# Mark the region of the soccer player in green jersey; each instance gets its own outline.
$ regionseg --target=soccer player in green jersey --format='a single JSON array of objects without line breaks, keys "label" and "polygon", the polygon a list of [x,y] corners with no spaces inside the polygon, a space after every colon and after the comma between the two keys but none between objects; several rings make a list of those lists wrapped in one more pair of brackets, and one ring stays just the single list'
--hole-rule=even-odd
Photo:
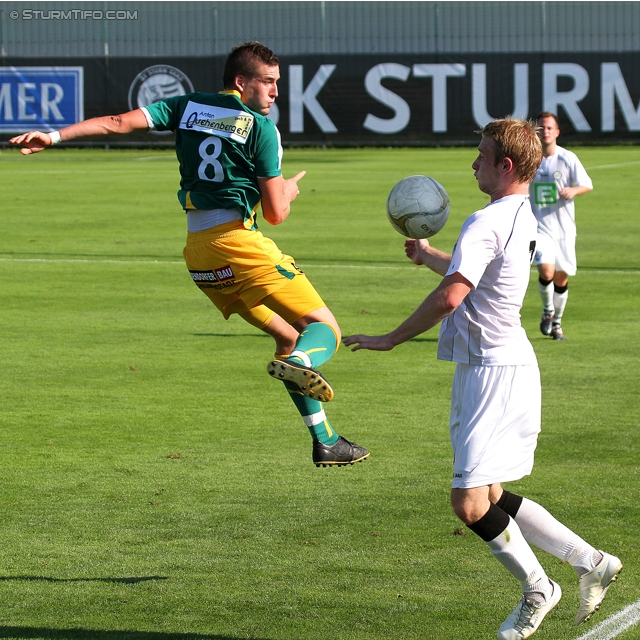
[{"label": "soccer player in green jersey", "polygon": [[234,312],[275,339],[277,353],[266,369],[272,377],[282,380],[313,439],[312,459],[316,466],[341,466],[367,459],[370,452],[338,435],[324,414],[324,404],[333,398],[333,388],[317,369],[336,352],[342,337],[335,317],[295,262],[257,229],[256,212],[260,204],[264,219],[273,226],[282,223],[290,213],[290,204],[299,194],[298,182],[305,172],[284,180],[281,169],[282,149],[278,129],[267,116],[278,94],[279,61],[274,52],[257,42],[248,42],[234,47],[226,60],[223,79],[224,89],[221,93],[194,93],[170,98],[123,114],[93,118],[50,133],[34,131],[11,138],[10,144],[19,145],[24,155],[37,152],[60,142],[89,137],[147,131],[174,131],[181,178],[178,199],[186,214],[188,233],[184,256],[194,283],[208,296],[227,320]]}]

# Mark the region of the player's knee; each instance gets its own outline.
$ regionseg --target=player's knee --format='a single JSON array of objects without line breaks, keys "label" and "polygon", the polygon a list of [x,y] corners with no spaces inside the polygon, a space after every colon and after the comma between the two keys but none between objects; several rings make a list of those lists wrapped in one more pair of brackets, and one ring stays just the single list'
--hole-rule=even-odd
[{"label": "player's knee", "polygon": [[455,514],[464,524],[471,525],[475,523],[483,517],[490,506],[490,502],[484,493],[481,494],[474,490],[456,489],[452,489],[451,494],[451,504]]},{"label": "player's knee", "polygon": [[474,523],[477,519],[474,515],[473,511],[466,508],[463,506],[459,505],[457,506],[453,506],[454,514],[466,525],[470,525]]},{"label": "player's knee", "polygon": [[451,505],[456,516],[465,524],[470,524],[475,523],[473,505],[469,502],[463,499],[458,495],[452,492],[451,499]]},{"label": "player's knee", "polygon": [[332,330],[335,336],[336,342],[335,350],[337,351],[341,343],[341,332],[337,322],[331,322],[323,319],[322,324],[324,324]]},{"label": "player's knee", "polygon": [[327,323],[331,328],[334,332],[336,336],[336,351],[341,342],[341,332],[339,327],[337,323]]},{"label": "player's knee", "polygon": [[325,308],[315,311],[300,319],[300,321],[294,325],[301,333],[308,325],[314,323],[321,323],[326,325],[334,332],[336,339],[336,350],[341,341],[341,330],[335,318],[326,306]]},{"label": "player's knee", "polygon": [[559,286],[563,286],[568,285],[569,276],[567,272],[556,268],[553,275],[553,279],[554,285]]},{"label": "player's knee", "polygon": [[555,274],[555,269],[553,265],[544,264],[540,264],[538,267],[539,279],[549,282],[553,281]]}]

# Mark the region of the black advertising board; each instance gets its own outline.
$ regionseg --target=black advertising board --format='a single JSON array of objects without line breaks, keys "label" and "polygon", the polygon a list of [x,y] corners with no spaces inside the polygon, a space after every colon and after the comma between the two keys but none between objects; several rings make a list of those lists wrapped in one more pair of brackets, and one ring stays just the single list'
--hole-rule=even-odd
[{"label": "black advertising board", "polygon": [[[278,124],[284,144],[369,145],[410,145],[467,144],[477,139],[473,132],[490,119],[510,114],[520,117],[534,117],[542,109],[559,113],[564,142],[602,143],[626,141],[633,143],[640,137],[640,76],[634,71],[640,68],[640,53],[567,53],[563,54],[343,55],[281,57],[278,105],[270,115]],[[55,130],[68,122],[61,120],[63,104],[83,102],[79,112],[84,118],[119,113],[180,92],[220,90],[224,57],[108,58],[9,59],[0,70],[0,130],[5,141],[14,132],[37,128]],[[73,68],[83,84],[79,89],[55,81]],[[147,134],[127,140],[150,143],[170,143],[172,136]],[[77,91],[80,95],[66,96],[68,91]]]}]

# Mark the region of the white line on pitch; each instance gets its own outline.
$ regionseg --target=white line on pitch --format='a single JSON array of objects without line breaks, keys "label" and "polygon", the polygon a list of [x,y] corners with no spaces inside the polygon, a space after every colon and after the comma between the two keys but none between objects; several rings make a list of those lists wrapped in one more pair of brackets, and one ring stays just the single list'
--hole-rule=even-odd
[{"label": "white line on pitch", "polygon": [[0,261],[9,262],[25,262],[48,263],[77,263],[120,264],[151,264],[155,265],[162,264],[170,264],[174,265],[179,264],[184,264],[184,261],[171,261],[149,260],[126,260],[104,259],[59,259],[37,258],[0,258]]},{"label": "white line on pitch", "polygon": [[170,154],[172,155],[167,154],[167,155],[158,156],[158,155],[154,156],[150,156],[135,158],[136,161],[163,160],[168,159],[175,161],[177,161],[175,154]]},{"label": "white line on pitch", "polygon": [[576,640],[611,640],[630,628],[636,625],[640,622],[640,600],[613,615],[603,621],[586,633],[578,637]]},{"label": "white line on pitch", "polygon": [[623,163],[594,166],[588,167],[588,170],[594,170],[603,169],[616,168],[640,164],[640,160],[636,161],[631,161]]},{"label": "white line on pitch", "polygon": [[[74,263],[121,264],[144,264],[159,265],[163,264],[178,265],[185,265],[184,261],[152,260],[128,260],[106,259],[60,259],[38,258],[0,258],[0,261],[7,262],[24,262],[47,263]],[[406,270],[413,265],[401,266],[363,265],[346,265],[338,264],[334,265],[302,264],[297,263],[302,267],[307,268],[329,268],[352,269],[377,269]]]},{"label": "white line on pitch", "polygon": [[[139,264],[162,265],[166,264],[171,265],[184,265],[184,261],[154,260],[129,260],[107,259],[65,259],[43,258],[12,258],[0,257],[0,262],[22,262],[45,263],[77,263],[88,264],[92,263],[101,264]],[[404,266],[378,265],[359,265],[337,264],[314,264],[296,263],[301,267],[308,269],[352,269],[375,270],[407,270],[413,268],[415,265],[408,264]],[[640,270],[614,269],[591,269],[584,267],[583,272],[598,274],[628,274],[636,272],[640,274]]]},{"label": "white line on pitch", "polygon": [[[414,265],[400,266],[361,265],[351,265],[337,264],[333,265],[313,264],[296,263],[298,266],[306,268],[321,268],[358,269],[370,269],[393,270],[405,270],[412,267]],[[637,271],[640,275],[640,270],[634,269],[592,269],[587,267],[583,267],[582,273],[607,274],[628,274]]]}]

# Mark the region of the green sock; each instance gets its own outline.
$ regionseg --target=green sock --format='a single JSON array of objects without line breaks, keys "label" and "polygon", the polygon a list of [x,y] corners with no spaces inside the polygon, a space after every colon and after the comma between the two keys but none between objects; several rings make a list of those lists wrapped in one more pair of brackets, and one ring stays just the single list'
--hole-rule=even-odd
[{"label": "green sock", "polygon": [[308,325],[300,335],[288,359],[298,361],[308,367],[315,368],[320,366],[329,360],[335,352],[337,347],[336,335],[334,331],[328,324],[320,322],[315,322]]},{"label": "green sock", "polygon": [[292,400],[310,431],[313,440],[318,440],[324,444],[329,445],[333,445],[339,438],[338,434],[334,431],[325,415],[322,403],[304,396],[300,391],[297,385],[290,382],[284,381],[284,384],[288,391]]}]

